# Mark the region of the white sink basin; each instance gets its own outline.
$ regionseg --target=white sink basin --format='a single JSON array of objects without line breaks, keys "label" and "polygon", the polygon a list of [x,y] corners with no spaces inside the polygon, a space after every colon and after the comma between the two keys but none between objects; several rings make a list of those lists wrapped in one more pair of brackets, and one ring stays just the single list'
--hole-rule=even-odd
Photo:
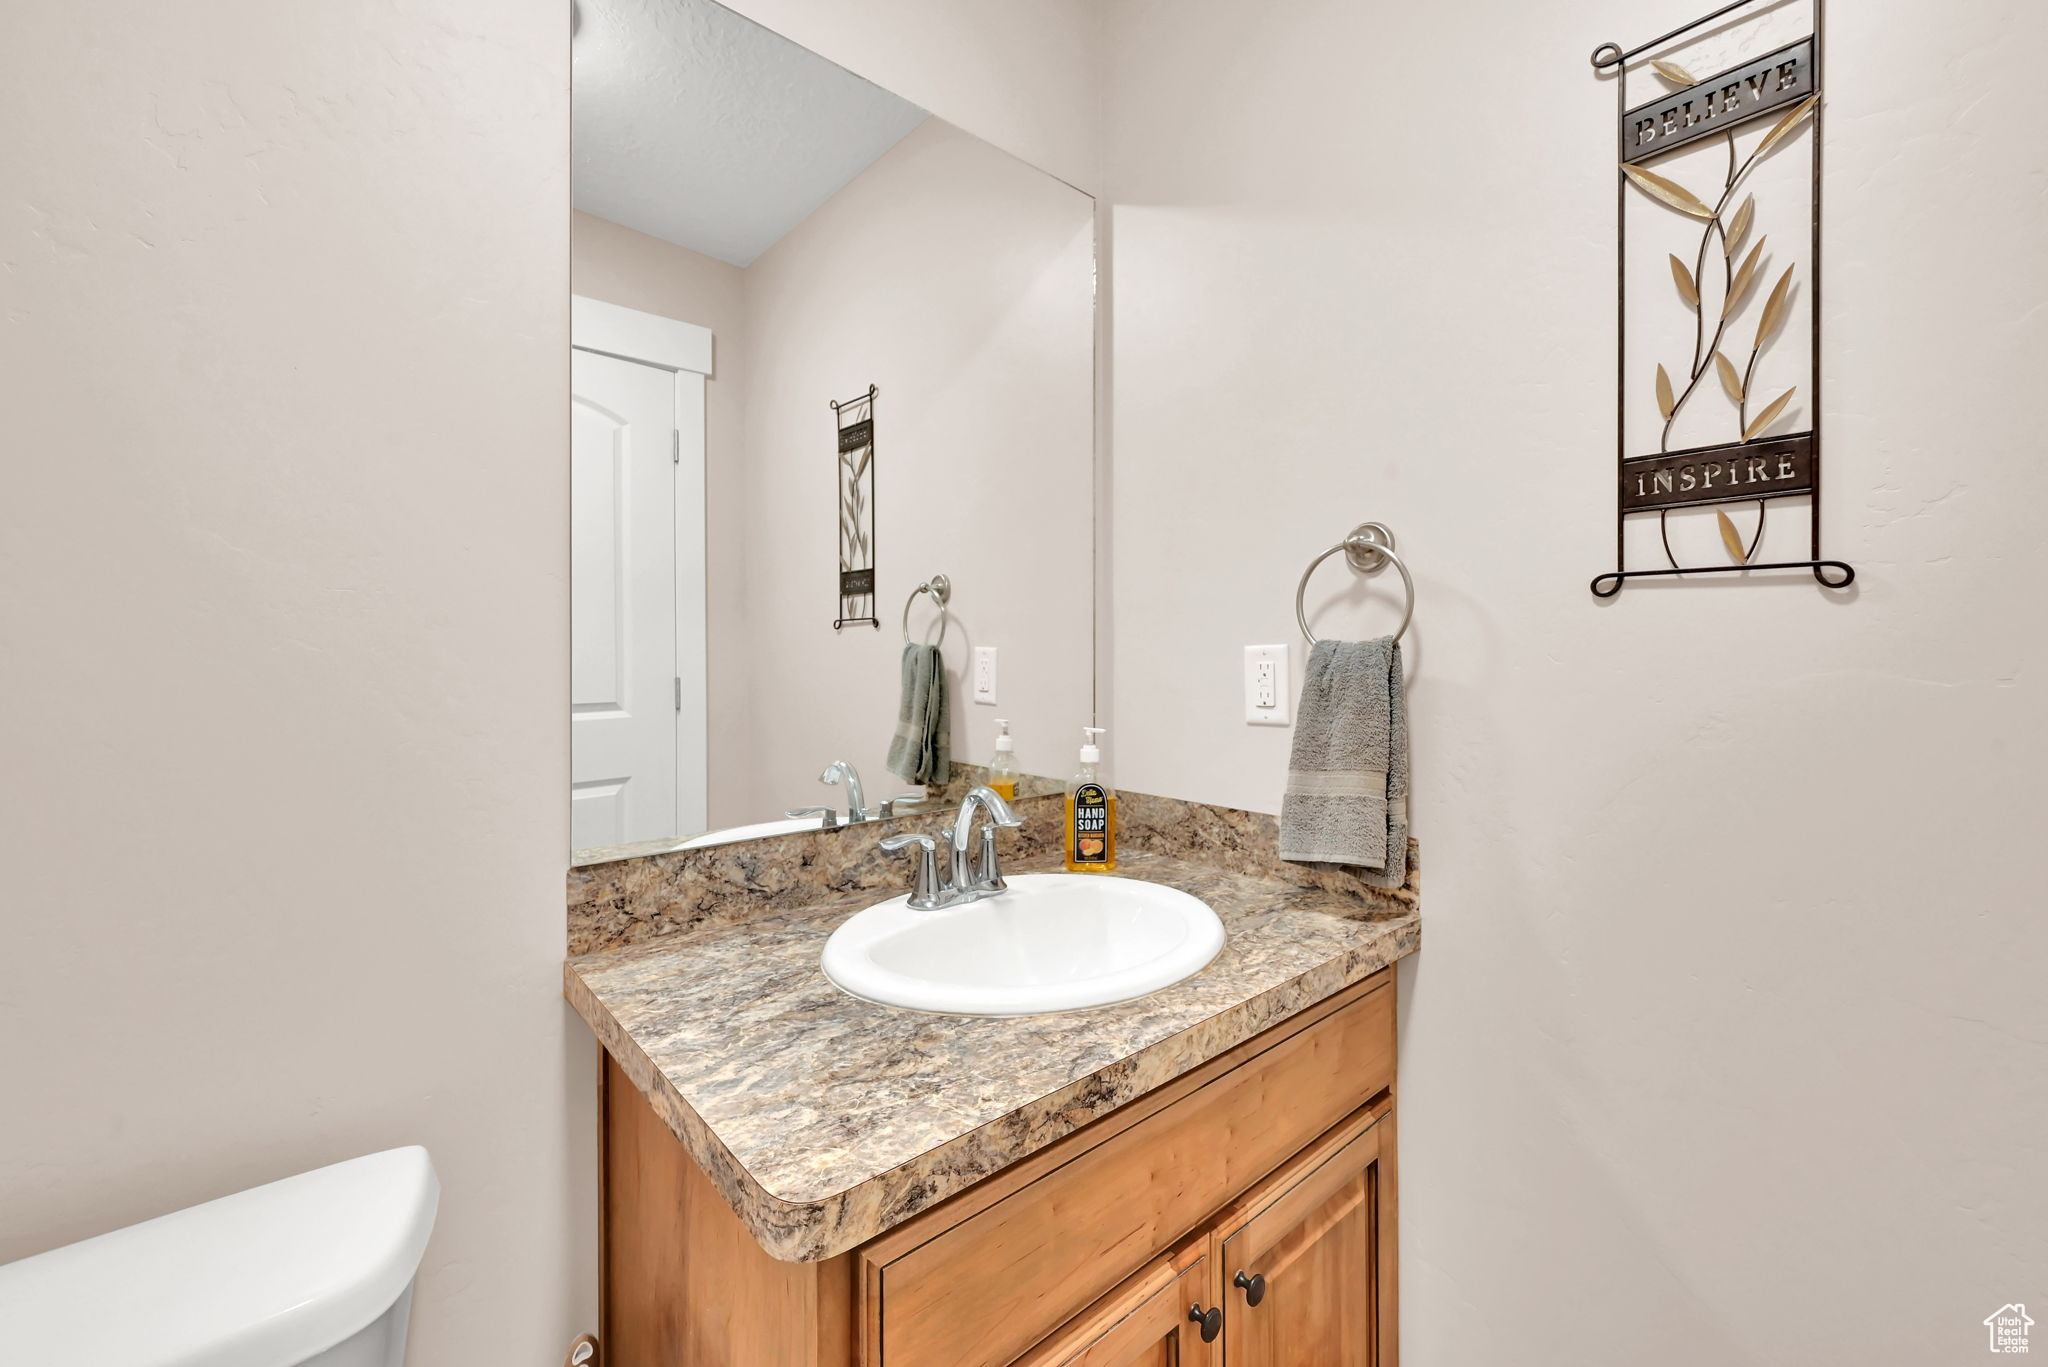
[{"label": "white sink basin", "polygon": [[693,849],[783,834],[822,829],[822,817],[809,817],[777,820],[709,831],[678,844],[677,849]]},{"label": "white sink basin", "polygon": [[1183,891],[1141,881],[1100,875],[1028,874],[1009,878],[1009,891],[980,901],[935,911],[911,910],[904,896],[864,909],[838,928],[827,941],[822,966],[827,977],[845,991],[876,1002],[925,1011],[985,1016],[1017,1015],[1102,1005],[1141,997],[1193,975],[1207,965],[1224,943],[1223,926],[1208,905]]}]

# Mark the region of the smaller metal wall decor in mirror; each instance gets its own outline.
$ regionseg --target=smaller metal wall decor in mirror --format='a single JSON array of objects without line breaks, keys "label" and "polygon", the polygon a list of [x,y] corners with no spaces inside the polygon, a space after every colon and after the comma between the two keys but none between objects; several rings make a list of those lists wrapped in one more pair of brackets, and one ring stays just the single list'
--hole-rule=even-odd
[{"label": "smaller metal wall decor in mirror", "polygon": [[836,631],[853,624],[881,628],[875,609],[875,525],[874,408],[878,390],[872,383],[865,393],[847,401],[830,400],[836,423],[838,534],[838,612],[833,625]]},{"label": "smaller metal wall decor in mirror", "polygon": [[[1603,43],[1590,60],[1617,88],[1617,562],[1589,585],[1596,597],[1611,598],[1632,578],[1743,575],[1753,571],[1806,570],[1827,589],[1846,588],[1856,577],[1851,565],[1822,557],[1820,365],[1822,58],[1825,0],[1739,0],[1632,49]],[[1785,500],[1805,503],[1804,536],[1777,552],[1765,545],[1769,512]]]}]

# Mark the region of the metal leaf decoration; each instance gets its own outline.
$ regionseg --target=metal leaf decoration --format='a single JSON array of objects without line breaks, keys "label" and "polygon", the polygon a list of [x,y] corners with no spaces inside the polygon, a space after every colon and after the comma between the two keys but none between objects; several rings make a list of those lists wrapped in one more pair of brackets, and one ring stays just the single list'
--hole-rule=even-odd
[{"label": "metal leaf decoration", "polygon": [[1714,354],[1713,359],[1721,384],[1731,400],[1739,405],[1744,402],[1745,394],[1741,378],[1735,367],[1726,356],[1717,350]]},{"label": "metal leaf decoration", "polygon": [[1723,510],[1717,509],[1716,514],[1719,532],[1724,545],[1735,562],[1739,564],[1747,564],[1747,553],[1743,542],[1732,521]]},{"label": "metal leaf decoration", "polygon": [[[1722,569],[1791,568],[1759,562],[1770,500],[1794,491],[1799,462],[1818,456],[1800,450],[1798,435],[1767,445],[1772,430],[1807,424],[1817,445],[1822,414],[1810,404],[1794,413],[1797,386],[1772,395],[1769,387],[1798,376],[1767,374],[1777,364],[1765,355],[1789,324],[1795,301],[1812,319],[1817,352],[1821,319],[1810,298],[1794,301],[1797,266],[1770,259],[1766,229],[1781,225],[1765,218],[1757,200],[1778,192],[1746,184],[1761,161],[1792,141],[1809,118],[1814,130],[1811,200],[1816,238],[1820,197],[1818,73],[1808,65],[1819,41],[1817,11],[1812,50],[1795,45],[1749,64],[1762,74],[1746,85],[1724,85],[1729,76],[1709,77],[1704,86],[1685,64],[1645,59],[1639,67],[1617,48],[1602,48],[1594,58],[1641,80],[1651,77],[1680,92],[1622,116],[1623,144],[1635,150],[1620,166],[1621,298],[1625,314],[1634,301],[1647,262],[1630,250],[1631,229],[1640,220],[1655,236],[1698,237],[1698,242],[1668,243],[1668,267],[1678,296],[1694,321],[1690,367],[1674,372],[1652,358],[1655,401],[1663,423],[1654,443],[1656,455],[1672,465],[1705,452],[1728,460],[1729,485],[1698,479],[1683,494],[1664,482],[1653,490],[1640,477],[1620,494],[1620,516],[1654,511],[1669,569],[1618,571],[1593,581],[1595,595],[1609,595],[1634,574],[1686,573],[1668,535],[1668,513],[1698,499],[1712,506],[1755,500],[1759,514],[1746,532],[1719,506],[1715,511],[1717,534],[1730,560]],[[1717,145],[1725,142],[1726,171],[1689,157],[1660,174],[1635,160],[1658,155],[1647,147],[1650,125],[1678,116],[1663,106],[1692,98],[1695,92],[1709,97],[1705,114],[1686,104],[1686,132],[1680,137],[1674,123],[1657,126],[1657,153],[1715,132]],[[1730,104],[1715,130],[1696,126],[1719,113],[1719,96],[1729,91],[1775,102],[1781,91],[1794,101],[1768,108],[1761,136],[1732,125],[1746,124],[1747,111]],[[1740,434],[1735,445],[1696,445],[1675,454],[1681,417],[1718,429],[1723,443],[1730,427]],[[1625,348],[1619,405],[1625,431],[1640,418],[1638,391],[1626,372],[1642,362]],[[1848,583],[1854,571],[1840,562],[1820,560],[1820,534],[1815,526],[1811,566],[1829,588]],[[1663,224],[1632,210],[1630,187],[1689,220],[1687,225]],[[1710,368],[1731,408],[1704,399],[1711,415],[1694,412]],[[1750,345],[1745,349],[1732,327],[1754,297],[1758,302]],[[1720,236],[1720,271],[1710,271],[1707,258],[1716,234]],[[1731,5],[1677,33],[1683,34],[1740,7]],[[1703,198],[1680,179],[1696,179],[1708,187]],[[1762,88],[1772,70],[1781,76],[1770,96]],[[1817,357],[1807,356],[1808,370],[1817,386]],[[1658,119],[1638,121],[1635,116],[1655,109]],[[1825,566],[1839,570],[1836,579],[1821,573]],[[1810,259],[1818,272],[1818,240]],[[1806,90],[1791,89],[1795,74]],[[1633,317],[1624,320],[1632,335]]]},{"label": "metal leaf decoration", "polygon": [[1782,322],[1786,312],[1790,286],[1795,267],[1789,265],[1768,298],[1758,325],[1754,343],[1755,348],[1761,348]]},{"label": "metal leaf decoration", "polygon": [[1674,182],[1638,166],[1623,164],[1620,168],[1637,186],[1661,202],[1691,216],[1705,220],[1715,219],[1715,211],[1686,189]]},{"label": "metal leaf decoration", "polygon": [[1731,259],[1742,244],[1752,223],[1755,206],[1754,194],[1746,198],[1726,226],[1725,254]]},{"label": "metal leaf decoration", "polygon": [[1701,303],[1697,286],[1689,269],[1677,255],[1673,254],[1669,258],[1672,274],[1680,295],[1691,308],[1697,311]]},{"label": "metal leaf decoration", "polygon": [[1800,102],[1766,135],[1751,160],[1760,159],[1791,134],[1797,124],[1817,103],[1819,96],[1813,95]]},{"label": "metal leaf decoration", "polygon": [[832,627],[837,631],[852,625],[880,626],[874,610],[875,480],[874,405],[877,388],[870,384],[865,393],[847,401],[832,400],[829,405],[835,419],[836,538],[838,554],[838,612]]},{"label": "metal leaf decoration", "polygon": [[1756,277],[1764,245],[1769,240],[1767,236],[1759,239],[1737,271],[1724,300],[1722,315],[1724,319],[1731,317],[1745,302]]},{"label": "metal leaf decoration", "polygon": [[1796,387],[1788,390],[1764,409],[1749,425],[1744,431],[1743,438],[1746,441],[1757,437],[1782,415],[1796,391]]}]

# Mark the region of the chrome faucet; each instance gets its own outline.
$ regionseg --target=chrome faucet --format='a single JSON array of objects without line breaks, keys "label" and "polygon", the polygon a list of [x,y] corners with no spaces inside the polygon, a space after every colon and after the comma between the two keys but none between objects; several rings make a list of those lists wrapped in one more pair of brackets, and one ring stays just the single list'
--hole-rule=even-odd
[{"label": "chrome faucet", "polygon": [[866,808],[860,775],[854,765],[844,760],[834,760],[820,775],[820,782],[830,785],[837,785],[843,780],[848,791],[848,823],[859,823],[869,820],[870,816]]},{"label": "chrome faucet", "polygon": [[[956,894],[970,894],[974,897],[988,896],[1006,890],[996,863],[995,827],[1020,827],[1022,823],[1002,797],[990,787],[980,786],[971,790],[963,799],[950,831],[951,887]],[[987,824],[982,828],[981,868],[976,870],[970,844],[977,807],[986,812]]]},{"label": "chrome faucet", "polygon": [[[848,805],[846,824],[858,824],[873,819],[865,806],[864,793],[858,770],[847,760],[834,760],[820,775],[820,783],[837,786],[843,780],[847,789]],[[838,824],[835,814],[824,808],[803,808],[789,811],[787,815],[792,818],[828,813],[829,818],[823,822],[824,829],[834,829]]]},{"label": "chrome faucet", "polygon": [[821,817],[822,829],[833,830],[844,824],[858,824],[873,820],[887,820],[901,814],[898,809],[904,806],[921,804],[928,799],[924,792],[905,792],[884,800],[872,811],[865,804],[863,785],[857,768],[846,760],[836,760],[821,773],[820,782],[830,785],[845,784],[848,795],[848,810],[843,824],[833,809],[826,807],[805,807],[788,811],[785,815],[791,818]]},{"label": "chrome faucet", "polygon": [[[929,835],[906,833],[886,837],[879,846],[888,853],[916,847],[918,861],[909,906],[919,910],[939,909],[992,897],[1006,890],[997,859],[996,834],[997,827],[1017,828],[1023,824],[1003,798],[986,786],[972,789],[963,800],[947,836],[948,853],[945,873],[939,868],[938,841]],[[973,831],[978,811],[985,818],[976,850]]]}]

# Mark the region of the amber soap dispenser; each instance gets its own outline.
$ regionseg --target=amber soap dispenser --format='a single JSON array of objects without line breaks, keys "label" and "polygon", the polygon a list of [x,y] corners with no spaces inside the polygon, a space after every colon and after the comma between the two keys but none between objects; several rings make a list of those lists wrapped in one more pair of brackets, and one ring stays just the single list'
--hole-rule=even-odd
[{"label": "amber soap dispenser", "polygon": [[1077,773],[1067,786],[1065,808],[1065,867],[1070,873],[1110,872],[1115,870],[1116,794],[1100,777],[1101,752],[1098,741],[1105,729],[1085,726]]},{"label": "amber soap dispenser", "polygon": [[987,785],[1007,801],[1017,801],[1020,774],[1015,756],[1014,743],[1007,720],[997,719],[998,734],[994,743],[994,753],[989,766]]}]

